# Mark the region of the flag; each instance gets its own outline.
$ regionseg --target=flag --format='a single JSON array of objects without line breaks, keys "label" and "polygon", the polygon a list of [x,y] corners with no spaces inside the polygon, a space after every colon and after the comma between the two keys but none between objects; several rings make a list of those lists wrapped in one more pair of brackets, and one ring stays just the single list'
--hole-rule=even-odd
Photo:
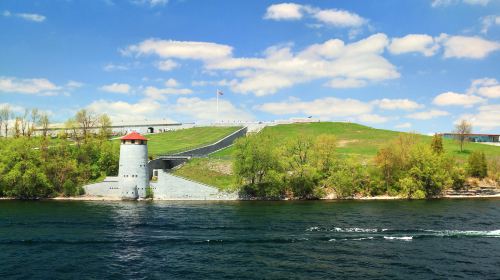
[{"label": "flag", "polygon": [[224,93],[222,91],[218,90],[217,91],[217,95],[223,95]]}]

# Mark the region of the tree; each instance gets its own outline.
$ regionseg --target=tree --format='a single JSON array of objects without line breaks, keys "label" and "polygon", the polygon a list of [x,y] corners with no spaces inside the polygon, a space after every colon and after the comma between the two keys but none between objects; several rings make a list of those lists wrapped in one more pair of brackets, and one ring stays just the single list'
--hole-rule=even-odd
[{"label": "tree", "polygon": [[486,177],[488,172],[488,166],[484,152],[479,151],[475,151],[469,156],[468,161],[468,172],[470,176],[474,177],[481,178],[481,179]]},{"label": "tree", "polygon": [[82,131],[84,141],[86,141],[89,134],[92,129],[95,128],[97,121],[97,116],[91,111],[89,111],[85,109],[82,109],[76,113],[75,117],[75,121],[79,124],[80,128]]},{"label": "tree", "polygon": [[470,134],[472,130],[472,125],[468,122],[466,120],[462,120],[455,126],[455,130],[456,138],[459,143],[460,147],[460,151],[463,152],[463,149],[464,143],[468,138],[468,134]]},{"label": "tree", "polygon": [[78,124],[74,118],[69,118],[65,123],[65,130],[66,130],[68,135],[74,139],[77,143],[77,144],[81,143],[79,142],[78,125]]},{"label": "tree", "polygon": [[[9,136],[8,135],[9,119],[10,121],[11,115],[11,111],[9,106],[7,104],[0,109],[0,117],[3,121],[5,130],[5,137]],[[0,127],[0,131],[2,129],[1,125]]]},{"label": "tree", "polygon": [[106,139],[110,137],[112,133],[112,131],[111,127],[112,123],[110,118],[107,114],[103,114],[98,117],[99,131],[99,135],[102,139]]},{"label": "tree", "polygon": [[38,124],[40,116],[41,116],[38,109],[37,108],[33,108],[30,115],[31,121],[28,125],[27,136],[30,137],[31,137],[31,135],[35,133],[36,127]]},{"label": "tree", "polygon": [[19,120],[19,125],[22,136],[26,136],[28,132],[29,128],[29,123],[27,119],[30,112],[29,109],[25,109],[24,114],[18,118]]},{"label": "tree", "polygon": [[46,138],[47,136],[48,131],[50,123],[50,121],[47,113],[42,113],[39,120],[39,124],[42,129],[42,134],[43,138]]},{"label": "tree", "polygon": [[432,149],[434,153],[439,154],[443,153],[444,149],[443,147],[443,143],[441,135],[437,134],[435,134],[432,139],[431,146]]}]

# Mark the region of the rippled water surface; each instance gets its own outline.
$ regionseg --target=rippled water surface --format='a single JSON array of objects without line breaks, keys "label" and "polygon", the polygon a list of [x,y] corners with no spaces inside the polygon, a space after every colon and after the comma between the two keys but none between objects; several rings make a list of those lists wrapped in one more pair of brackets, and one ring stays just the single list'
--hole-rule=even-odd
[{"label": "rippled water surface", "polygon": [[320,279],[334,278],[433,279],[439,278],[500,279],[500,199],[479,200],[385,201],[303,202],[32,202],[0,201],[0,279],[53,279],[57,278],[80,279]]}]

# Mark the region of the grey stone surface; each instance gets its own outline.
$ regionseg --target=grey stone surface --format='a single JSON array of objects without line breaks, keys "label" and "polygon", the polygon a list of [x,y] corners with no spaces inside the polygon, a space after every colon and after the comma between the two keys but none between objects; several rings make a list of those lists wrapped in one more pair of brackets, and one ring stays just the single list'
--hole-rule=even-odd
[{"label": "grey stone surface", "polygon": [[103,182],[92,184],[87,185],[83,187],[85,191],[86,195],[102,197],[106,197],[115,198],[121,197],[121,190],[119,187],[118,181],[118,177],[107,177]]},{"label": "grey stone surface", "polygon": [[237,200],[239,196],[235,193],[224,193],[213,187],[177,176],[171,174],[162,170],[158,170],[158,182],[151,182],[151,186],[153,189],[154,199],[163,200]]}]

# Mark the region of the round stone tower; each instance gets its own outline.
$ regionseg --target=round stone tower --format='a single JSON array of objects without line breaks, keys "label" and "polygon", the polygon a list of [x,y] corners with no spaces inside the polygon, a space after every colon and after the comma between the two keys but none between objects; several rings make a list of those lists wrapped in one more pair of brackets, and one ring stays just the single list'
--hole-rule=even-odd
[{"label": "round stone tower", "polygon": [[119,166],[119,184],[122,199],[131,199],[146,198],[146,189],[149,185],[148,159],[147,138],[136,132],[133,132],[121,138]]}]

